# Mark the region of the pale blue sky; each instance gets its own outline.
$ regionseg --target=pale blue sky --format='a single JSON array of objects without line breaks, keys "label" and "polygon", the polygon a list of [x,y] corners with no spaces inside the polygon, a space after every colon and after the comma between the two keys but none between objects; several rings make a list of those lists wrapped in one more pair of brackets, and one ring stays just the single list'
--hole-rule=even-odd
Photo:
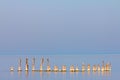
[{"label": "pale blue sky", "polygon": [[119,53],[120,51],[120,1],[118,0],[65,0],[14,0],[0,0],[0,54],[82,54],[87,53],[85,54],[94,53],[98,54],[103,53]]}]

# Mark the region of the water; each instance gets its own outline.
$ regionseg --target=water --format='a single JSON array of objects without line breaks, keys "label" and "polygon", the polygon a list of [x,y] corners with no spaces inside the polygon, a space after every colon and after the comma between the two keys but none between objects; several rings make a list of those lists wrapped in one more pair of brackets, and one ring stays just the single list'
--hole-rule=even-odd
[{"label": "water", "polygon": [[[46,55],[42,56],[40,55],[28,55],[30,56],[24,55],[20,55],[9,56],[11,55],[4,56],[0,56],[0,80],[111,80],[120,79],[119,75],[120,73],[120,69],[119,71],[120,66],[119,61],[120,63],[120,55],[118,54],[107,54],[95,55],[91,54],[93,55]],[[51,67],[53,70],[53,66],[55,65],[59,66],[60,69],[62,65],[66,65],[67,66],[67,70],[69,70],[70,65],[78,65],[80,69],[83,62],[86,64],[90,64],[92,65],[96,64],[100,64],[101,66],[103,59],[105,63],[110,62],[111,62],[112,66],[112,71],[108,72],[91,72],[93,71],[87,72],[33,72],[31,71],[32,59],[34,56],[36,60],[36,64],[35,68],[38,69],[39,69],[40,64],[40,60],[43,56],[44,57],[44,63],[45,63],[43,67],[46,69],[46,65],[47,61],[46,59],[49,58]],[[30,71],[28,72],[24,71],[25,67],[25,58],[28,57],[29,61]],[[21,58],[22,60],[22,72],[17,72],[18,63],[18,59]],[[10,66],[14,66],[14,72],[10,72],[9,70]]]}]

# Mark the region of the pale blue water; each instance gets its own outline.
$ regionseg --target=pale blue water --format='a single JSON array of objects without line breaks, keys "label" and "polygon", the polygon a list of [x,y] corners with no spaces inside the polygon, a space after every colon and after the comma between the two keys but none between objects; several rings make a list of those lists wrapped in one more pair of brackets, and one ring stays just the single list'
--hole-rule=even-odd
[{"label": "pale blue water", "polygon": [[[10,55],[4,56],[0,56],[0,80],[119,80],[120,78],[120,69],[119,71],[120,66],[119,61],[120,63],[120,55],[118,54],[105,54],[97,55],[91,54],[93,55],[43,55],[45,56],[37,55],[28,55],[30,56],[23,55],[17,56],[19,55],[13,56],[8,56]],[[82,73],[83,72],[73,72],[75,73],[67,72],[36,72],[32,72],[31,69],[32,58],[35,57],[36,59],[36,69],[39,69],[40,61],[40,60],[43,56],[45,60],[44,69],[46,68],[46,59],[48,58],[50,59],[50,63],[52,70],[54,65],[58,65],[60,69],[62,65],[66,65],[67,66],[67,70],[69,70],[70,65],[78,65],[81,70],[81,65],[83,61],[85,64],[89,64],[88,63],[92,65],[95,64],[100,64],[101,66],[103,59],[105,63],[110,62],[111,62],[112,66],[112,71],[110,72],[93,72],[91,71],[90,73],[86,72]],[[24,71],[25,65],[25,58],[27,57],[29,58],[29,62],[30,70],[28,73]],[[23,71],[20,73],[17,72],[18,60],[20,57],[22,60],[22,67]],[[10,66],[14,66],[15,71],[14,72],[10,72],[9,70]]]}]

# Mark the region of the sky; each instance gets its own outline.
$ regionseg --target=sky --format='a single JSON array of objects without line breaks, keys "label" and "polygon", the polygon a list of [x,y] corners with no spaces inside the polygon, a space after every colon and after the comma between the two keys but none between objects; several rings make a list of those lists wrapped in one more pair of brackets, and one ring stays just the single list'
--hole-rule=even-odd
[{"label": "sky", "polygon": [[120,52],[120,1],[118,0],[0,0],[0,54],[4,55],[15,54],[13,55],[25,54],[29,55],[34,54],[42,55],[43,54],[63,54],[61,55],[68,54],[89,54],[93,53],[96,54],[115,53],[119,54]]}]

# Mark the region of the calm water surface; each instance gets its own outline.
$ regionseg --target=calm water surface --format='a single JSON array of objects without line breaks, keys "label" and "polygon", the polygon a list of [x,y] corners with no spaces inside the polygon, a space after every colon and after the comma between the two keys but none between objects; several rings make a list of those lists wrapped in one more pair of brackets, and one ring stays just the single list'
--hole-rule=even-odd
[{"label": "calm water surface", "polygon": [[[26,56],[28,55],[24,55],[8,56],[10,55],[4,56],[0,56],[0,80],[115,80],[115,79],[119,80],[120,78],[119,73],[120,75],[120,69],[119,71],[120,66],[119,61],[120,63],[120,55],[118,54],[109,54],[95,55],[91,54],[93,55],[47,55],[43,56],[39,55],[32,55]],[[102,65],[102,63],[103,59],[105,63],[110,62],[112,65],[112,71],[108,72],[76,72],[33,72],[31,71],[32,59],[34,56],[36,60],[35,67],[37,69],[39,69],[40,61],[41,58],[44,57],[44,69],[46,69],[47,60],[45,59],[49,58],[51,67],[53,70],[53,66],[56,65],[58,65],[60,69],[62,65],[66,65],[67,66],[67,70],[69,70],[70,65],[74,65],[74,66],[78,65],[80,69],[83,62],[87,65],[87,64],[91,64],[91,66],[95,64],[99,64]],[[24,71],[25,67],[25,58],[28,57],[29,61],[29,67],[30,71],[28,72],[26,72]],[[22,72],[17,72],[18,63],[18,59],[21,58],[22,60]],[[10,72],[9,70],[10,66],[14,66],[15,71],[14,72]]]}]

